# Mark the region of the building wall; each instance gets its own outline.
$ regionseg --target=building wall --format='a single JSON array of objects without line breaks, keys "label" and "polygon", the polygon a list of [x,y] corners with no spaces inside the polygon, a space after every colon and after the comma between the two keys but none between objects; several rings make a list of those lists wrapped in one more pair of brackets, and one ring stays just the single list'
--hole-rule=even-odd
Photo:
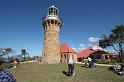
[{"label": "building wall", "polygon": [[67,63],[69,58],[71,57],[74,61],[75,62],[77,62],[77,54],[73,53],[62,53],[60,54],[61,56],[60,60],[62,64],[63,63]]},{"label": "building wall", "polygon": [[51,20],[49,20],[45,21],[44,25],[45,23],[44,28],[44,47],[43,51],[44,49],[43,54],[43,58],[44,62],[49,63],[60,63],[60,57],[59,52],[60,54],[59,43],[59,31],[60,27],[59,22]]}]

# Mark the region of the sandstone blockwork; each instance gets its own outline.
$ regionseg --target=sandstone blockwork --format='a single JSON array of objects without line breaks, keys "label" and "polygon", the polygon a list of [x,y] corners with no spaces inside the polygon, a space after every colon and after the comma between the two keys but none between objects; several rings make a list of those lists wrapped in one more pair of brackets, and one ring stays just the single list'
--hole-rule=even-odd
[{"label": "sandstone blockwork", "polygon": [[62,21],[60,19],[58,15],[58,9],[56,7],[52,6],[48,8],[48,12],[46,18],[45,16],[42,22],[42,23],[44,30],[44,46],[42,54],[42,58],[41,62],[44,63],[52,64],[57,63],[67,63],[68,60],[71,56],[74,60],[75,63],[77,60],[77,53],[66,44],[64,44],[60,45],[59,42],[59,33],[62,25]]},{"label": "sandstone blockwork", "polygon": [[60,19],[59,18],[57,14],[58,14],[58,9],[56,7],[52,6],[48,8],[48,13],[46,17],[44,18],[42,24],[43,24],[44,32],[44,47],[42,55],[42,59],[41,62],[48,63],[60,63],[60,55],[59,40],[59,34],[60,28],[62,24]]}]

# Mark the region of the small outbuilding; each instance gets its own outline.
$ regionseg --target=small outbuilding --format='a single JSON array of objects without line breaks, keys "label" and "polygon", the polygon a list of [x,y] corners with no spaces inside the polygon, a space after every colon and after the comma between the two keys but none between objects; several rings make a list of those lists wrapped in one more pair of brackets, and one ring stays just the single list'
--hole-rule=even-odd
[{"label": "small outbuilding", "polygon": [[63,63],[67,63],[68,60],[71,56],[75,63],[76,61],[77,63],[77,52],[71,48],[68,44],[64,43],[65,44],[61,44],[60,47],[60,55],[61,57],[60,62]]}]

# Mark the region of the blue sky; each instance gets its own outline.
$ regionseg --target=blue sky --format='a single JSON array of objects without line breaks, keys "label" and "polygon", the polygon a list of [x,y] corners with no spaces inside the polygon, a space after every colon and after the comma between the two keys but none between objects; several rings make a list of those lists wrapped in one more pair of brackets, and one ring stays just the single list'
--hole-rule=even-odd
[{"label": "blue sky", "polygon": [[47,8],[52,5],[55,5],[59,10],[59,16],[63,22],[63,24],[60,33],[60,43],[66,43],[78,51],[84,48],[91,46],[93,42],[98,42],[98,41],[102,34],[109,34],[111,30],[115,25],[120,24],[124,24],[124,0],[0,0],[0,48],[4,48],[8,47],[13,48],[16,52],[17,54],[21,53],[20,49],[27,49],[27,50],[31,55],[31,56],[35,55],[39,55],[40,57],[42,50],[43,46],[44,34],[43,28],[41,23],[43,18],[41,17],[46,16],[47,12]]}]

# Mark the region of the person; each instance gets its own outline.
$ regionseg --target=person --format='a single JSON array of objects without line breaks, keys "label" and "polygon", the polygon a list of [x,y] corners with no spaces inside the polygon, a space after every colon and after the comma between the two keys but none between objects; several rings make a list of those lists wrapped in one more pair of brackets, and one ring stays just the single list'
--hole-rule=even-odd
[{"label": "person", "polygon": [[121,67],[121,65],[119,63],[115,62],[114,63],[112,67],[113,67],[113,72],[117,73],[118,72],[120,71]]},{"label": "person", "polygon": [[89,66],[88,65],[88,61],[84,59],[85,67]]},{"label": "person", "polygon": [[88,58],[89,68],[92,68],[92,60],[89,56]]},{"label": "person", "polygon": [[2,63],[3,63],[1,59],[0,61],[0,82],[16,82],[16,80],[14,76],[8,71],[4,69]]},{"label": "person", "polygon": [[91,63],[92,61],[92,67],[95,68],[96,68],[96,66],[95,59],[92,59]]},{"label": "person", "polygon": [[71,75],[75,75],[75,63],[73,61],[73,74]]},{"label": "person", "polygon": [[16,58],[15,62],[15,66],[18,67],[19,67],[20,61]]},{"label": "person", "polygon": [[120,71],[116,73],[122,76],[124,76],[124,64],[120,64],[121,66],[120,70],[118,70]]},{"label": "person", "polygon": [[68,61],[68,68],[69,76],[72,76],[74,71],[73,72],[74,68],[74,63],[72,58],[71,57]]}]

